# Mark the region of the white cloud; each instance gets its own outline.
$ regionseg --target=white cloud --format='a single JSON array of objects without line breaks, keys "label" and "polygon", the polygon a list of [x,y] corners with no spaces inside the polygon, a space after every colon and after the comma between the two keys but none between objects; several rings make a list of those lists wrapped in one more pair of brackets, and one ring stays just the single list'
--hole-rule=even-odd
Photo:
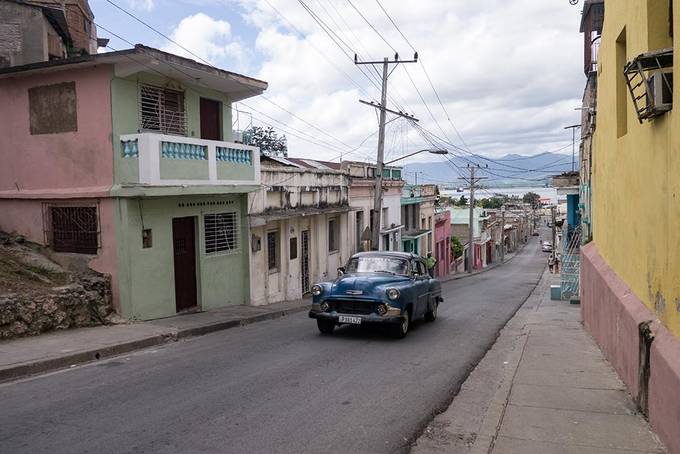
[{"label": "white cloud", "polygon": [[[181,46],[171,43],[163,50],[190,58],[197,59],[192,53],[214,65],[236,71],[248,71],[249,54],[239,42],[233,38],[230,23],[223,20],[217,20],[203,13],[198,13],[182,19],[172,33],[171,38]],[[184,48],[192,52],[187,52]]]},{"label": "white cloud", "polygon": [[155,0],[128,0],[130,7],[136,10],[146,11],[149,12],[153,10],[155,6],[154,1]]},{"label": "white cloud", "polygon": [[[578,106],[585,81],[582,70],[582,37],[578,31],[580,11],[565,0],[540,1],[528,0],[421,0],[414,2],[381,2],[417,50],[451,118],[474,152],[496,155],[511,153],[531,154],[557,148],[571,141],[571,135],[561,127],[579,120],[574,108]],[[354,147],[376,128],[375,114],[370,107],[358,103],[358,98],[379,98],[379,92],[329,38],[296,0],[239,0],[246,11],[245,20],[258,29],[256,49],[265,57],[256,76],[271,83],[267,95],[286,108]],[[345,1],[328,0],[320,2],[306,2],[337,34],[336,40],[345,42],[364,58],[379,59],[394,53]],[[440,106],[420,65],[405,65],[437,121],[433,120],[402,67],[390,77],[389,91],[399,104],[418,116],[426,129],[460,144],[457,135]],[[412,50],[373,0],[354,0],[355,4],[404,58],[410,57]],[[300,121],[290,117],[265,101],[248,100],[254,107],[314,136],[339,144]],[[322,158],[332,158],[336,153],[289,136],[290,154]],[[412,149],[428,145],[412,128],[408,130],[395,121],[388,129],[388,136],[396,135],[396,143],[405,143]],[[374,154],[374,138],[367,142],[364,152]],[[303,36],[270,7],[269,2],[293,24]],[[357,89],[344,72],[362,87]]]}]

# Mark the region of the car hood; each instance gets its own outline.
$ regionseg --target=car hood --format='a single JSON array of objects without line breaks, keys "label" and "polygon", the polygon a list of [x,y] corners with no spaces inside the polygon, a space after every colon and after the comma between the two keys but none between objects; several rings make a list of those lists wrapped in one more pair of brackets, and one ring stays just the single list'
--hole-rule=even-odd
[{"label": "car hood", "polygon": [[356,296],[375,296],[376,293],[382,293],[387,286],[404,282],[410,279],[405,276],[398,276],[381,273],[362,273],[360,274],[347,274],[337,279],[333,284],[331,290],[331,296],[341,297]]}]

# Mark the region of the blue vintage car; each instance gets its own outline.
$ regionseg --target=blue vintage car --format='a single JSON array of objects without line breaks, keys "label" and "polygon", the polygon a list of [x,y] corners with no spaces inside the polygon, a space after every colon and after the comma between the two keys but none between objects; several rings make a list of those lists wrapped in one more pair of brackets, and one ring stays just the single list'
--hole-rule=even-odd
[{"label": "blue vintage car", "polygon": [[337,325],[348,324],[388,324],[396,337],[401,338],[407,334],[412,321],[423,318],[427,321],[435,321],[439,304],[442,300],[440,283],[428,275],[425,262],[421,257],[409,253],[391,252],[364,252],[353,255],[345,267],[338,270],[339,277],[335,281],[318,283],[312,287],[313,303],[309,316],[317,320],[318,329],[324,334],[331,334]]}]

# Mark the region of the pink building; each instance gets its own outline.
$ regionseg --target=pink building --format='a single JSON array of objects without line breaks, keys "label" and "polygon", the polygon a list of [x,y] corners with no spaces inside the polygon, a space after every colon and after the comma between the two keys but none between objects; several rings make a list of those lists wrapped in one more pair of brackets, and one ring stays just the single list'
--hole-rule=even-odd
[{"label": "pink building", "polygon": [[436,270],[436,276],[439,277],[448,275],[451,271],[451,263],[452,259],[451,248],[451,213],[447,210],[435,215],[435,257],[437,261]]},{"label": "pink building", "polygon": [[267,83],[144,46],[127,50],[0,68],[0,221],[0,230],[17,233],[52,250],[55,259],[81,264],[111,276],[114,307],[127,319],[154,319],[189,310],[204,310],[249,302],[249,248],[247,194],[260,189],[259,149],[232,141],[231,103],[262,93],[267,87]]}]

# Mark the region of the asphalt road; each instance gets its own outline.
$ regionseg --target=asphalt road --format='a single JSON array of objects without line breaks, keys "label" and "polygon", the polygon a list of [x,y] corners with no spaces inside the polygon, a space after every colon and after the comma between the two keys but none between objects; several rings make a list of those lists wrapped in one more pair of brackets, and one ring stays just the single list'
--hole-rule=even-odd
[{"label": "asphalt road", "polygon": [[499,331],[534,289],[547,260],[534,236],[527,247],[506,265],[475,276],[442,284],[446,301],[441,305],[436,323],[416,322],[404,340],[393,340],[384,334],[361,327],[341,328],[332,337],[320,336],[313,321],[305,313],[212,334],[113,359],[0,386],[0,453],[270,453],[387,453],[408,451],[410,443],[436,411],[444,409],[469,372],[493,343]]}]

